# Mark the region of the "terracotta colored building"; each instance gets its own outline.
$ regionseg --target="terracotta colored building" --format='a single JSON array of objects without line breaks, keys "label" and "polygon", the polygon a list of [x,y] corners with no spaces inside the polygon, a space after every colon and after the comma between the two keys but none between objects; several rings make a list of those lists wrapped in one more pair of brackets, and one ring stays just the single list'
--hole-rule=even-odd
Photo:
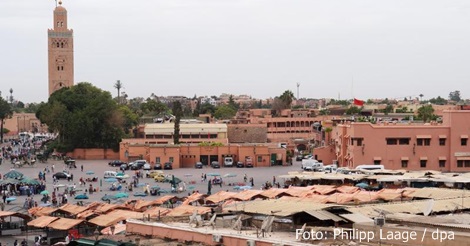
[{"label": "terracotta colored building", "polygon": [[74,85],[74,65],[73,42],[73,30],[67,28],[67,10],[61,6],[62,2],[59,0],[59,6],[56,7],[53,13],[53,29],[48,29],[48,64],[49,86],[49,95],[63,87],[69,87]]},{"label": "terracotta colored building", "polygon": [[470,143],[468,143],[470,115],[470,110],[447,110],[442,113],[442,123],[413,124],[385,123],[378,124],[351,122],[336,125],[331,133],[332,143],[327,147],[319,148],[314,150],[314,154],[325,163],[332,163],[336,161],[341,166],[353,168],[362,164],[382,164],[387,169],[430,170],[450,171],[455,172],[470,171]]},{"label": "terracotta colored building", "polygon": [[[211,123],[207,124],[203,123],[199,124],[189,124],[180,124],[180,136],[179,141],[182,143],[216,142],[225,144],[228,143],[227,130],[227,124],[213,124]],[[173,143],[174,125],[173,123],[165,123],[161,124],[155,123],[150,124],[145,124],[143,128],[144,138],[134,139],[127,140],[134,143],[153,144],[168,144]]]},{"label": "terracotta colored building", "polygon": [[20,132],[47,132],[47,127],[44,125],[40,123],[39,119],[37,119],[34,113],[14,113],[11,118],[9,118],[5,119],[4,128],[8,129],[10,131],[7,135],[16,135]]},{"label": "terracotta colored building", "polygon": [[196,162],[201,162],[205,165],[209,165],[213,161],[217,161],[223,166],[223,158],[227,156],[233,157],[236,163],[238,161],[246,162],[251,161],[254,167],[270,166],[272,162],[280,165],[286,164],[286,149],[274,146],[270,146],[266,144],[250,145],[229,144],[222,146],[200,146],[196,144],[169,145],[165,144],[138,144],[129,142],[125,138],[120,145],[120,159],[127,162],[139,159],[144,159],[151,163],[153,168],[154,163],[162,163],[169,162],[173,163],[173,168],[193,168]]}]

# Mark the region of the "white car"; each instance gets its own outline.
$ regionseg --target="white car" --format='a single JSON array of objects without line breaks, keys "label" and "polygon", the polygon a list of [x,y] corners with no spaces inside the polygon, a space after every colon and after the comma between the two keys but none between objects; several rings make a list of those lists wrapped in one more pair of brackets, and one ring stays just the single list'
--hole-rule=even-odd
[{"label": "white car", "polygon": [[147,163],[143,165],[143,169],[146,170],[151,170],[151,165]]}]

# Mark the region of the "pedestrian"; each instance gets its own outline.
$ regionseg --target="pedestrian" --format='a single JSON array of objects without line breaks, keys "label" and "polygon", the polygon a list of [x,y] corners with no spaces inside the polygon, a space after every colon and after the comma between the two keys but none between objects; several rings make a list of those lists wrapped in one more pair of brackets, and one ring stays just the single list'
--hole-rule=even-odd
[{"label": "pedestrian", "polygon": [[247,174],[244,174],[244,181],[246,184],[247,180]]},{"label": "pedestrian", "polygon": [[84,168],[82,163],[81,166],[81,172],[83,172],[83,168]]},{"label": "pedestrian", "polygon": [[54,163],[51,168],[51,169],[54,174],[55,165]]},{"label": "pedestrian", "polygon": [[5,192],[4,192],[2,197],[3,201],[3,203],[6,203],[7,196]]},{"label": "pedestrian", "polygon": [[5,207],[5,203],[3,201],[1,204],[0,202],[1,211],[4,211]]},{"label": "pedestrian", "polygon": [[18,240],[16,239],[13,244],[14,246],[18,246]]},{"label": "pedestrian", "polygon": [[272,184],[274,185],[276,182],[276,178],[277,177],[273,176],[273,180]]}]

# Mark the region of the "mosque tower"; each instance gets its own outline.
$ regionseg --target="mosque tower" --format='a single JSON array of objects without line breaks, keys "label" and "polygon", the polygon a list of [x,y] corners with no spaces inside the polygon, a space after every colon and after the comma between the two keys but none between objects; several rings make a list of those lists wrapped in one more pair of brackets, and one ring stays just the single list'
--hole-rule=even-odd
[{"label": "mosque tower", "polygon": [[69,87],[74,85],[74,68],[73,45],[73,29],[67,29],[67,11],[62,5],[62,1],[59,1],[59,4],[53,12],[54,25],[53,29],[48,29],[48,66],[49,88],[49,96],[54,92],[64,87]]}]

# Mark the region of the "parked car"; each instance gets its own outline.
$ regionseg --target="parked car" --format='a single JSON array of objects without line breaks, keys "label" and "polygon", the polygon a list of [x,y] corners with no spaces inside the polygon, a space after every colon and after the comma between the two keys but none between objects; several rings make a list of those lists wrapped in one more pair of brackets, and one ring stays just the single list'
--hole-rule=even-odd
[{"label": "parked car", "polygon": [[141,166],[134,162],[130,162],[132,163],[129,163],[129,169],[132,170],[139,170],[143,165]]},{"label": "parked car", "polygon": [[212,161],[211,163],[211,167],[214,168],[220,168],[220,163],[217,161]]},{"label": "parked car", "polygon": [[161,163],[156,163],[154,166],[154,170],[161,170],[162,168],[162,167]]},{"label": "parked car", "polygon": [[303,159],[303,155],[297,155],[296,157],[296,161],[302,161]]},{"label": "parked car", "polygon": [[252,162],[247,162],[245,165],[246,168],[253,168],[253,166]]},{"label": "parked car", "polygon": [[62,179],[66,179],[72,176],[67,172],[63,171],[65,172],[58,172],[53,175],[57,180]]},{"label": "parked car", "polygon": [[151,170],[151,165],[147,163],[143,165],[143,170]]},{"label": "parked car", "polygon": [[162,171],[155,170],[151,171],[147,174],[149,175],[145,175],[149,178],[155,178],[155,176],[163,175],[163,171]]},{"label": "parked car", "polygon": [[128,170],[129,169],[129,165],[125,163],[120,165],[120,170],[125,171],[123,170]]},{"label": "parked car", "polygon": [[202,169],[203,168],[203,164],[200,162],[196,162],[195,167],[197,169]]},{"label": "parked car", "polygon": [[108,165],[111,166],[115,167],[120,166],[123,164],[124,164],[126,163],[120,160],[114,160],[110,162],[109,161]]},{"label": "parked car", "polygon": [[165,163],[163,168],[166,170],[171,170],[172,168],[172,163],[171,162],[167,162]]},{"label": "parked car", "polygon": [[165,174],[161,173],[158,173],[153,177],[156,182],[165,182],[166,178]]},{"label": "parked car", "polygon": [[237,161],[236,167],[239,168],[244,168],[245,166],[245,164],[243,162],[239,161],[238,163]]}]

